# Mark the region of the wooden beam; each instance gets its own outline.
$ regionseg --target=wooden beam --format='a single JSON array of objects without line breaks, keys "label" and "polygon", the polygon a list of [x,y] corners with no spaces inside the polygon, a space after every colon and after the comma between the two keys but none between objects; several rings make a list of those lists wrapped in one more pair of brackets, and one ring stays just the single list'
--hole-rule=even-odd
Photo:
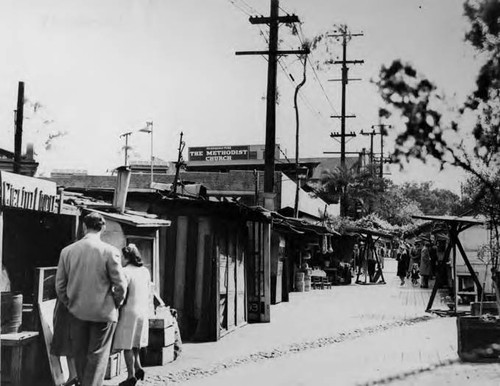
[{"label": "wooden beam", "polygon": [[181,322],[182,320],[182,312],[184,308],[184,296],[186,277],[187,240],[188,226],[188,216],[179,216],[177,223],[176,252],[174,286],[174,307],[180,311]]},{"label": "wooden beam", "polygon": [[472,277],[477,287],[478,291],[478,299],[482,299],[482,295],[483,289],[481,284],[471,264],[464,250],[458,237],[458,235],[454,235],[456,242],[456,244]]},{"label": "wooden beam", "polygon": [[442,261],[438,263],[438,269],[435,282],[433,288],[427,307],[425,311],[427,312],[431,310],[435,297],[439,288],[440,288],[441,282],[441,276],[442,270],[446,269],[446,262],[449,258],[450,253],[451,249],[451,243],[449,243],[445,252],[445,254]]}]

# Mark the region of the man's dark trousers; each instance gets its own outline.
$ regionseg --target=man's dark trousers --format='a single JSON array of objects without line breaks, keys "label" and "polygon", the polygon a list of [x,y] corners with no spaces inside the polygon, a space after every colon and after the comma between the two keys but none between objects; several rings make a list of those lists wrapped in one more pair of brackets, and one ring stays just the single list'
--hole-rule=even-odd
[{"label": "man's dark trousers", "polygon": [[101,386],[103,383],[111,346],[113,336],[116,326],[116,322],[94,322],[81,320],[75,317],[72,322],[71,327],[71,337],[72,349],[79,381],[82,386]]}]

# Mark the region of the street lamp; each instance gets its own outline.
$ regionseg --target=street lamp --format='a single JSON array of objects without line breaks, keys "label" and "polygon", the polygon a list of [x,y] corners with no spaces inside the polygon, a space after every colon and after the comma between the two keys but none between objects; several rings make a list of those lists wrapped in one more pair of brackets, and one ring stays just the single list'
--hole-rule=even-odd
[{"label": "street lamp", "polygon": [[150,149],[151,155],[150,153],[151,159],[150,171],[151,179],[151,188],[153,184],[153,178],[154,172],[153,174],[154,169],[153,162],[154,164],[153,147],[153,123],[152,121],[148,121],[147,123],[146,121],[146,127],[143,128],[138,131],[148,133],[151,135],[151,151]]}]

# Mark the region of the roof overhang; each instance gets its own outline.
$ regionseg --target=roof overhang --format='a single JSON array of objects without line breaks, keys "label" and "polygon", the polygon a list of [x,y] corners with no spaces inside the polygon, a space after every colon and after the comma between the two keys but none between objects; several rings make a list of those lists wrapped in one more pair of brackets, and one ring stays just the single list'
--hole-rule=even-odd
[{"label": "roof overhang", "polygon": [[137,212],[114,213],[87,208],[84,208],[84,210],[101,214],[105,218],[113,220],[124,224],[131,225],[135,227],[148,228],[167,227],[171,225],[171,221],[137,214]]}]

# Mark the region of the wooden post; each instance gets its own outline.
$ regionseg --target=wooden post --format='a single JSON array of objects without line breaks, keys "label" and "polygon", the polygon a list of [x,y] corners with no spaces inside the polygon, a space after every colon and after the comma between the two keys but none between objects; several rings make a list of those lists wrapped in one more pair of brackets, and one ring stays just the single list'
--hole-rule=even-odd
[{"label": "wooden post", "polygon": [[263,292],[261,295],[261,302],[263,302],[263,309],[261,309],[261,322],[270,322],[270,310],[271,298],[270,283],[271,279],[270,274],[271,269],[270,265],[271,259],[271,224],[263,224],[263,232],[262,245],[263,251],[262,268]]},{"label": "wooden post", "polygon": [[457,272],[456,255],[456,245],[455,241],[456,229],[454,226],[451,231],[451,238],[453,254],[453,273],[454,279],[453,277],[454,295],[454,300],[455,312],[457,312],[458,308],[458,277]]},{"label": "wooden post", "polygon": [[152,255],[152,261],[153,277],[154,287],[157,294],[160,294],[160,232],[157,228],[154,235],[154,239]]},{"label": "wooden post", "polygon": [[458,237],[458,235],[455,235],[455,243],[457,246],[465,263],[478,290],[478,299],[482,299],[483,288],[468,258]]},{"label": "wooden post", "polygon": [[205,217],[199,218],[197,246],[195,286],[194,316],[197,320],[201,319],[203,307],[203,292],[210,290],[206,287],[206,283],[204,275],[205,269],[205,257],[206,253],[205,248],[206,238],[209,233],[209,219]]},{"label": "wooden post", "polygon": [[182,319],[182,312],[184,308],[184,293],[186,281],[187,236],[188,230],[188,216],[179,216],[177,223],[176,253],[175,267],[174,300],[174,307],[179,310],[179,315]]},{"label": "wooden post", "polygon": [[429,300],[425,311],[428,312],[431,310],[435,297],[439,288],[440,288],[441,284],[442,277],[446,268],[446,263],[448,260],[450,255],[451,249],[451,242],[447,247],[445,251],[443,259],[438,265],[438,269],[435,282],[433,288],[430,299]]},{"label": "wooden post", "polygon": [[18,94],[16,115],[15,124],[15,135],[14,158],[14,173],[20,173],[21,169],[21,163],[22,141],[23,129],[24,93],[24,82],[18,82]]}]

